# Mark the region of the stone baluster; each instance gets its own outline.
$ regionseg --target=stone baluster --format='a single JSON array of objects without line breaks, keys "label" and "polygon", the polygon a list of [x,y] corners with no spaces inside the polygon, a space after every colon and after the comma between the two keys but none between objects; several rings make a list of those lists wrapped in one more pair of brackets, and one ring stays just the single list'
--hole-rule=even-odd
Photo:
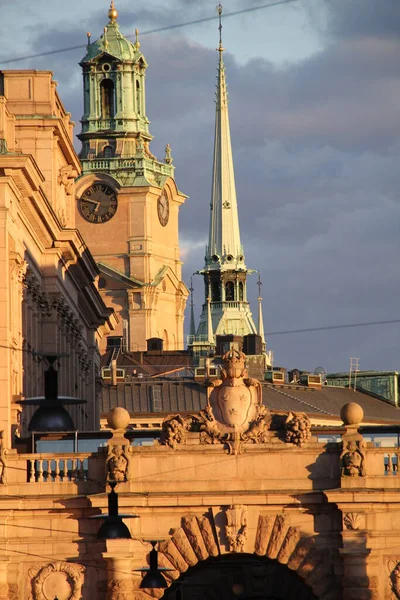
[{"label": "stone baluster", "polygon": [[38,459],[36,460],[37,468],[37,482],[39,483],[43,483],[44,480],[43,475],[43,461],[42,459]]},{"label": "stone baluster", "polygon": [[54,462],[55,462],[54,475],[54,480],[55,482],[59,482],[60,480],[60,459],[56,458]]},{"label": "stone baluster", "polygon": [[30,460],[29,463],[30,463],[29,474],[29,480],[27,481],[34,483],[32,482],[36,482],[35,467],[35,460]]}]

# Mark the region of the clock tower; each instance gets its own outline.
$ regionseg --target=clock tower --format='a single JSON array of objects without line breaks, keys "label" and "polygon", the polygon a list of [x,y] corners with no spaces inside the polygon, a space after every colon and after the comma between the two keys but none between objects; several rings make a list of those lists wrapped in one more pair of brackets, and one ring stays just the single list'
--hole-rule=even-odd
[{"label": "clock tower", "polygon": [[83,70],[84,110],[79,138],[82,142],[81,159],[83,172],[77,183],[77,224],[100,269],[99,289],[107,305],[115,310],[119,318],[119,330],[117,334],[125,339],[127,350],[136,351],[146,350],[146,340],[150,338],[163,338],[165,351],[183,349],[183,318],[188,291],[182,280],[178,228],[179,209],[186,199],[176,186],[170,146],[166,145],[164,161],[159,161],[150,150],[149,120],[146,115],[145,78],[147,63],[141,51],[137,31],[135,43],[130,42],[120,32],[114,2],[111,2],[108,24],[100,38],[92,44],[89,33],[86,54],[80,64]]}]

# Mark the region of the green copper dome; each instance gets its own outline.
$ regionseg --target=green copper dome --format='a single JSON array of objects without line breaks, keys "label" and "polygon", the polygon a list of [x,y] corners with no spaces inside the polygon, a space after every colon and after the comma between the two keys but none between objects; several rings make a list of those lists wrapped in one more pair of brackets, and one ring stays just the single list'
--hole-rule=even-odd
[{"label": "green copper dome", "polygon": [[87,47],[87,52],[81,63],[89,62],[101,55],[106,53],[117,59],[124,61],[129,61],[137,59],[138,55],[140,54],[138,46],[125,38],[123,34],[119,30],[118,22],[111,20],[106,28],[104,32],[98,40]]}]

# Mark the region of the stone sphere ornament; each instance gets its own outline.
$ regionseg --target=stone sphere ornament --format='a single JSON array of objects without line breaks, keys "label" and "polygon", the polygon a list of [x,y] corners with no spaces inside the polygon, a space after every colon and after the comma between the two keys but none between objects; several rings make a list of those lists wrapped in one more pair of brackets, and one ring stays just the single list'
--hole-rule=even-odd
[{"label": "stone sphere ornament", "polygon": [[363,419],[364,415],[364,411],[360,405],[354,402],[350,402],[341,407],[340,415],[344,425],[357,425],[361,423]]},{"label": "stone sphere ornament", "polygon": [[111,429],[116,430],[121,429],[125,429],[128,427],[130,420],[130,414],[125,408],[121,407],[115,407],[108,413],[107,418],[107,423]]}]

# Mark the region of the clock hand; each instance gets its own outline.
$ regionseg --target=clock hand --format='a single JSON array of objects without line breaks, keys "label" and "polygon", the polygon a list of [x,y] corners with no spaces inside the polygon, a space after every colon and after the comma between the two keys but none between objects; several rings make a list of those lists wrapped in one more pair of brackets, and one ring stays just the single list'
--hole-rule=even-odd
[{"label": "clock hand", "polygon": [[97,209],[100,204],[100,202],[93,199],[88,198],[84,197],[82,197],[82,200],[86,202],[92,203],[97,205]]}]

